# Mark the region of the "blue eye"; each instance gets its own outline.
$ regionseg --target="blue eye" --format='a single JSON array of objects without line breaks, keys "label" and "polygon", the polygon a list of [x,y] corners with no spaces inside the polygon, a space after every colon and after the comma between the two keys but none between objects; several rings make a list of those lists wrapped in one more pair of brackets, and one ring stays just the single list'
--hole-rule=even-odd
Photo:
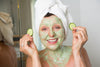
[{"label": "blue eye", "polygon": [[42,28],[43,31],[48,30],[46,28]]},{"label": "blue eye", "polygon": [[58,26],[54,27],[57,29],[60,29],[60,27]]}]

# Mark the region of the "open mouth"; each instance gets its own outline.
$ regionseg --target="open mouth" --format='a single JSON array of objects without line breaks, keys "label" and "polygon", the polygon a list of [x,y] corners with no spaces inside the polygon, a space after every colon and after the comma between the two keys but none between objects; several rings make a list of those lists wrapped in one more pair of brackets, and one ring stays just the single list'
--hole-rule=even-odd
[{"label": "open mouth", "polygon": [[54,39],[51,39],[47,40],[49,44],[56,44],[58,40],[58,38]]}]

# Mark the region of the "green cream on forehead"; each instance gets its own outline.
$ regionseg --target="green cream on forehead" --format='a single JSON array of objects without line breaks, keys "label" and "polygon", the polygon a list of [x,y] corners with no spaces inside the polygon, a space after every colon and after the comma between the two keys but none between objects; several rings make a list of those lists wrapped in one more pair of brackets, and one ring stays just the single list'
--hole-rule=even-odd
[{"label": "green cream on forehead", "polygon": [[[52,15],[54,16],[50,16],[50,18],[48,17],[43,18],[42,23],[41,22],[40,26],[43,25],[47,25],[47,26],[52,24],[53,21],[53,24],[58,23],[62,25],[62,23],[60,19],[56,16]],[[49,25],[48,23],[49,21]]]}]

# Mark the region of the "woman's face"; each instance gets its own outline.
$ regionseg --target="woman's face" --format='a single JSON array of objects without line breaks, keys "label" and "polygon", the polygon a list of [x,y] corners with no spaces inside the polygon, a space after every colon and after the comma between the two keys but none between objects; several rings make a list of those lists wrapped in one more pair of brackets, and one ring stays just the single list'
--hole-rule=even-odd
[{"label": "woman's face", "polygon": [[44,17],[40,25],[39,29],[39,33],[41,41],[44,45],[45,47],[51,50],[56,50],[62,43],[64,39],[65,34],[64,33],[64,29],[63,25],[61,21],[57,16],[53,15],[49,17]]}]

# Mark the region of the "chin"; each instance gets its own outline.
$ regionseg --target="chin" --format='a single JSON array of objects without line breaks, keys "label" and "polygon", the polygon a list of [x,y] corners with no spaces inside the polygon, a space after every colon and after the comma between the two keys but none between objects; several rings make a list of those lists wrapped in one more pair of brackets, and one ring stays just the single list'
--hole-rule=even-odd
[{"label": "chin", "polygon": [[45,47],[48,48],[46,49],[53,50],[53,51],[57,49],[58,49],[59,46],[57,45],[50,45]]}]

